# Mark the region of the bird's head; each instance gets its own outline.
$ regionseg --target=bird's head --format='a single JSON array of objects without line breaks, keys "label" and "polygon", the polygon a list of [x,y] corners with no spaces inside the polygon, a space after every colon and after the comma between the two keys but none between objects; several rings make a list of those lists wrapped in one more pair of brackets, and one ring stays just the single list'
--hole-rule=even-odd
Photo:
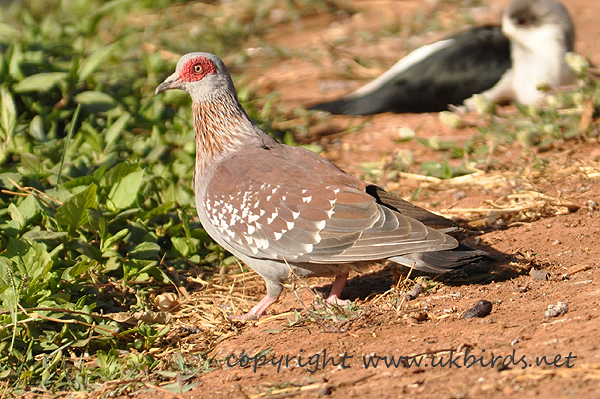
[{"label": "bird's head", "polygon": [[189,93],[193,101],[199,102],[206,98],[220,89],[230,90],[235,94],[235,90],[230,75],[226,67],[220,58],[213,54],[201,52],[187,53],[179,59],[175,72],[164,80],[156,89],[155,94],[158,94],[170,89],[180,89]]},{"label": "bird's head", "polygon": [[518,42],[523,41],[525,45],[532,45],[537,46],[536,37],[539,37],[540,43],[544,44],[544,41],[554,37],[564,43],[567,51],[572,51],[574,44],[574,26],[568,11],[563,4],[555,0],[513,0],[508,7],[503,18],[503,31],[505,35]]}]

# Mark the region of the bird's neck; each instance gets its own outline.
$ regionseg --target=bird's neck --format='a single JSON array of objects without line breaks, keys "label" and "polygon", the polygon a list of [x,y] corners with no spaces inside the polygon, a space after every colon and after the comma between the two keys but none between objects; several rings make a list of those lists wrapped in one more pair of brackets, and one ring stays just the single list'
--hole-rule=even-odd
[{"label": "bird's neck", "polygon": [[257,130],[239,103],[234,93],[227,91],[222,91],[217,93],[209,99],[201,101],[193,101],[192,106],[196,144],[196,176],[200,174],[209,167],[216,164],[244,146],[249,145],[258,139]]},{"label": "bird's neck", "polygon": [[[556,86],[569,83],[572,79],[572,73],[564,58],[567,48],[563,30],[560,26],[553,24],[547,24],[534,30],[521,32],[520,36],[511,42],[511,54],[513,61],[513,68],[517,85],[533,86],[542,82],[551,86]],[[531,102],[535,99],[517,99],[523,102]],[[535,93],[536,97],[540,95],[536,88]]]}]

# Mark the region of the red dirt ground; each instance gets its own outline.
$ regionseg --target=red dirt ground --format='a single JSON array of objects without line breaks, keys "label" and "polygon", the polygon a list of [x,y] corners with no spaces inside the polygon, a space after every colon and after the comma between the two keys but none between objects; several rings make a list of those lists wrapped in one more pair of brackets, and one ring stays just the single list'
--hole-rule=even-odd
[{"label": "red dirt ground", "polygon": [[[597,340],[600,323],[600,214],[594,205],[600,203],[598,175],[582,173],[580,167],[598,168],[598,141],[561,144],[539,155],[557,165],[553,173],[517,175],[518,167],[526,168],[532,157],[516,147],[502,149],[496,172],[512,173],[516,180],[489,187],[476,183],[455,188],[431,184],[422,189],[416,204],[438,211],[450,208],[474,208],[524,187],[552,197],[570,200],[581,208],[574,212],[543,212],[538,220],[510,224],[503,228],[472,225],[482,231],[470,234],[466,243],[500,253],[499,274],[492,282],[462,283],[447,281],[411,302],[405,302],[398,312],[389,303],[389,295],[377,303],[369,293],[382,294],[395,283],[389,269],[374,266],[373,272],[351,278],[342,295],[360,305],[361,316],[336,330],[313,321],[289,328],[286,317],[267,318],[258,322],[238,323],[242,332],[220,342],[212,354],[219,358],[243,352],[252,355],[269,348],[268,356],[302,356],[301,366],[295,359],[278,371],[275,365],[223,367],[200,376],[197,387],[182,397],[211,397],[250,398],[265,397],[408,398],[558,397],[598,398],[600,394],[600,345]],[[276,63],[262,62],[259,57],[252,58],[239,73],[261,93],[279,91],[283,105],[290,109],[324,98],[334,98],[355,89],[390,66],[411,49],[441,35],[386,38],[369,43],[360,42],[356,31],[375,31],[387,20],[412,21],[417,11],[427,16],[436,1],[362,1],[345,2],[358,13],[353,15],[321,14],[282,26],[263,41],[290,50],[291,56]],[[346,170],[359,175],[358,164],[382,161],[400,149],[410,149],[418,163],[443,156],[417,143],[396,143],[399,127],[410,127],[421,137],[439,136],[463,141],[475,133],[473,128],[454,130],[440,123],[437,114],[409,115],[386,114],[367,118],[329,117],[309,133],[307,140],[325,145],[324,155]],[[571,0],[567,4],[577,27],[576,49],[600,65],[600,0]],[[378,59],[382,67],[364,71],[364,80],[344,80],[339,63],[328,59],[313,61],[316,53],[339,34],[351,37],[343,49],[353,54],[364,47],[364,57]],[[421,366],[364,368],[365,356],[423,356]],[[478,22],[497,21],[507,1],[492,1],[472,12]],[[462,22],[452,4],[444,2],[440,18],[445,33],[460,28]],[[490,316],[464,320],[462,314],[483,298],[494,303]],[[272,316],[302,308],[291,291],[286,289],[282,301],[270,310]],[[388,181],[387,188],[401,195],[411,195],[416,187],[414,180]],[[568,313],[553,319],[543,316],[549,304],[568,303]],[[317,364],[315,355],[325,353],[338,363],[344,353],[347,367]],[[531,267],[549,272],[549,281],[534,279],[526,272]],[[365,123],[361,130],[334,136],[348,124]],[[481,360],[467,369],[463,360],[466,352]],[[329,289],[330,280],[314,280],[309,283]],[[509,355],[514,355],[514,362],[497,367]],[[487,363],[501,355],[494,368]],[[313,296],[303,292],[305,302]],[[537,365],[544,355],[548,362]],[[446,364],[451,355],[455,362]]]}]

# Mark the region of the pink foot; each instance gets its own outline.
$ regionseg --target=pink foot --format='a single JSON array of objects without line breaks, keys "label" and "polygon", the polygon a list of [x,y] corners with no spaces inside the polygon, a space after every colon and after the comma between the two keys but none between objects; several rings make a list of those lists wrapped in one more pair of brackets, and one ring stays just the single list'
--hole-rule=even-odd
[{"label": "pink foot", "polygon": [[349,304],[352,302],[349,300],[342,300],[336,296],[330,295],[329,296],[326,300],[327,303],[331,304],[335,304],[340,306],[344,306]]},{"label": "pink foot", "polygon": [[348,272],[343,274],[337,275],[332,287],[331,291],[326,301],[331,304],[336,304],[342,306],[347,305],[352,302],[349,300],[341,300],[339,297],[347,279],[349,274]]},{"label": "pink foot", "polygon": [[230,319],[235,320],[244,320],[257,319],[262,316],[266,314],[266,309],[278,300],[278,297],[273,297],[265,296],[262,300],[249,311],[243,315],[236,315],[230,316]]}]

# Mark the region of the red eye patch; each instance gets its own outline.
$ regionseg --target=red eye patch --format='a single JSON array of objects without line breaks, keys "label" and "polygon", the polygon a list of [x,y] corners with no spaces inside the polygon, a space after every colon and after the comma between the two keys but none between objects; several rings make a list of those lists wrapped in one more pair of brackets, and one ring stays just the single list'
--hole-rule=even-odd
[{"label": "red eye patch", "polygon": [[207,75],[216,71],[214,64],[208,59],[204,57],[200,56],[191,59],[186,62],[182,68],[179,75],[181,81],[199,81]]}]

